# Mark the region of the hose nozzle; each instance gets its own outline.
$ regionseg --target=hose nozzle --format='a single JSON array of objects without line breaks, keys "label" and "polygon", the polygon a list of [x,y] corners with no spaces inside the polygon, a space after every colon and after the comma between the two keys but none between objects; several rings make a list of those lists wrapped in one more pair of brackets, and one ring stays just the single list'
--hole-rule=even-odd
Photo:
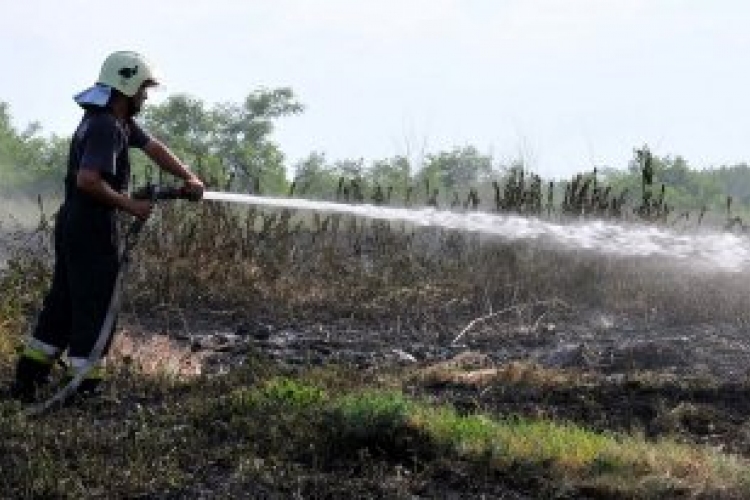
[{"label": "hose nozzle", "polygon": [[146,184],[146,185],[133,191],[131,197],[135,199],[156,201],[165,200],[185,199],[191,201],[200,201],[201,197],[200,193],[194,193],[189,191],[182,187],[166,186],[160,186],[152,184]]}]

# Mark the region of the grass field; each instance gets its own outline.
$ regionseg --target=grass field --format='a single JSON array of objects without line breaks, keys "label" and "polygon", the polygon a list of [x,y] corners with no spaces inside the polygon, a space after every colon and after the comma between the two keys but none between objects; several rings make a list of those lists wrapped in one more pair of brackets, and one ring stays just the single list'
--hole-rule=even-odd
[{"label": "grass field", "polygon": [[[169,372],[171,350],[152,352],[148,371],[131,356],[112,356],[107,395],[40,418],[28,418],[18,402],[0,401],[0,493],[18,498],[456,498],[750,498],[750,452],[739,445],[748,429],[740,402],[749,391],[743,383],[641,370],[624,371],[619,379],[592,368],[544,368],[532,362],[462,362],[460,348],[440,359],[423,357],[410,364],[359,367],[349,363],[282,363],[254,345],[239,354],[243,361],[223,375]],[[313,337],[345,317],[348,330],[361,332],[358,343],[385,331],[396,347],[405,336],[449,349],[460,331],[468,344],[480,340],[497,344],[502,333],[525,326],[535,332],[561,314],[574,316],[595,308],[674,325],[702,322],[747,322],[748,298],[744,281],[729,275],[697,277],[666,261],[606,259],[522,243],[486,242],[475,236],[431,229],[414,230],[341,216],[306,218],[302,225],[287,212],[235,211],[204,203],[196,207],[170,206],[161,211],[141,237],[128,283],[125,314],[147,325],[159,312],[181,326],[151,333],[172,335],[182,328],[223,313],[231,324],[258,317],[280,329],[295,327]],[[14,254],[0,277],[0,375],[10,379],[16,349],[49,279],[49,253],[42,247]]]}]

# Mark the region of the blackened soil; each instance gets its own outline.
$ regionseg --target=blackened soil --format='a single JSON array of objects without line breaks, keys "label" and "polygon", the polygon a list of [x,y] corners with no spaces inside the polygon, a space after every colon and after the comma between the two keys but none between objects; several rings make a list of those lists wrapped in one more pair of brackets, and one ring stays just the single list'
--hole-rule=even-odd
[{"label": "blackened soil", "polygon": [[268,316],[260,319],[227,312],[206,313],[177,321],[174,314],[155,315],[143,329],[165,332],[203,356],[205,372],[224,372],[246,361],[249,352],[260,353],[293,370],[326,365],[346,366],[367,374],[395,369],[418,371],[459,358],[469,352],[482,363],[464,370],[501,368],[517,361],[562,376],[563,382],[539,384],[498,379],[484,384],[412,379],[406,388],[413,393],[451,403],[467,412],[480,411],[500,415],[540,416],[577,423],[595,429],[643,433],[648,438],[668,436],[691,442],[712,444],[750,457],[750,382],[746,375],[750,364],[750,328],[740,323],[684,324],[656,316],[638,316],[598,311],[550,311],[543,321],[528,321],[518,318],[483,322],[464,332],[467,321],[441,325],[434,329],[373,325],[349,319],[335,322],[289,322]]}]

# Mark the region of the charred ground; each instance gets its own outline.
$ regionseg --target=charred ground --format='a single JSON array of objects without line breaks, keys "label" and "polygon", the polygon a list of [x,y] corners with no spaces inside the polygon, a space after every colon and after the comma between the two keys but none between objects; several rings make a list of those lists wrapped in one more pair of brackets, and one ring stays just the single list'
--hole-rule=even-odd
[{"label": "charred ground", "polygon": [[[510,244],[476,235],[358,220],[250,210],[241,213],[206,204],[196,208],[169,206],[150,225],[135,254],[118,344],[112,358],[113,381],[107,399],[67,409],[41,421],[26,419],[17,404],[2,402],[3,491],[22,497],[217,498],[464,498],[468,496],[496,498],[745,498],[748,493],[750,438],[747,368],[750,352],[747,285],[739,274],[694,272],[687,261],[615,258],[524,242]],[[48,249],[43,239],[13,257],[3,272],[3,375],[10,377],[13,351],[48,277]]]}]

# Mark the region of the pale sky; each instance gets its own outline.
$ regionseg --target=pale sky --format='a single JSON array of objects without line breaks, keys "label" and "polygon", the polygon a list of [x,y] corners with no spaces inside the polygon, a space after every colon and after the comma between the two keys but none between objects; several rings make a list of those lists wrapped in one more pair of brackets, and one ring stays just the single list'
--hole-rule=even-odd
[{"label": "pale sky", "polygon": [[363,158],[367,160],[406,154],[418,161],[419,156],[470,144],[502,161],[523,157],[541,175],[560,178],[597,165],[625,168],[634,148],[648,142],[656,155],[683,155],[691,165],[702,168],[750,161],[750,2],[730,0],[180,0],[106,2],[82,0],[0,0],[0,101],[7,102],[18,128],[38,120],[46,131],[69,136],[80,116],[71,96],[95,81],[103,58],[112,50],[140,50],[158,65],[166,80],[167,92],[151,96],[155,103],[172,93],[186,93],[208,103],[239,102],[258,87],[291,87],[307,109],[302,115],[279,120],[274,136],[291,164],[313,151],[324,152],[330,160]]}]

